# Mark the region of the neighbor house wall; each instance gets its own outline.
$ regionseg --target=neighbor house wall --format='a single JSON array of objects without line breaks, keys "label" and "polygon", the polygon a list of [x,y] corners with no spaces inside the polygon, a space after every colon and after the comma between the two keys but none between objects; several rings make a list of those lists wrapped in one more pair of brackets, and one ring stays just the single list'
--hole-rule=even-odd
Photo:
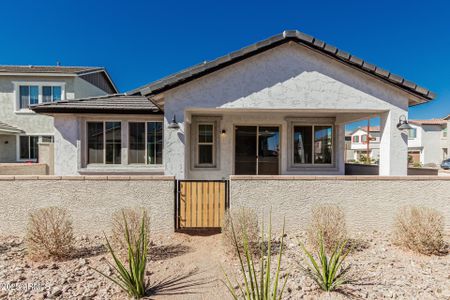
[{"label": "neighbor house wall", "polygon": [[389,233],[393,226],[393,221],[401,206],[409,205],[424,206],[436,209],[445,216],[446,224],[446,229],[450,234],[450,205],[448,193],[444,192],[450,190],[450,178],[437,176],[425,177],[377,177],[352,176],[338,177],[317,177],[293,176],[279,177],[263,176],[259,177],[251,176],[232,176],[230,184],[230,208],[249,207],[261,214],[272,212],[272,222],[275,228],[279,230],[285,217],[287,230],[305,230],[310,220],[311,209],[315,206],[323,204],[335,204],[341,207],[345,212],[347,227],[350,232],[364,231],[369,232],[375,230]]},{"label": "neighbor house wall", "polygon": [[76,234],[103,235],[104,231],[107,235],[111,227],[111,215],[122,208],[131,207],[142,207],[148,209],[150,216],[150,228],[153,233],[168,234],[174,232],[174,182],[173,177],[155,176],[126,177],[86,176],[67,177],[47,176],[0,176],[0,203],[2,208],[0,212],[0,235],[14,235],[25,236],[29,214],[37,209],[52,206],[56,206],[67,209],[73,221],[73,226]]},{"label": "neighbor house wall", "polygon": [[[185,151],[185,135],[189,130],[185,124],[185,111],[199,109],[225,109],[239,111],[252,109],[257,110],[326,110],[336,112],[352,110],[356,111],[391,112],[387,129],[393,132],[400,115],[408,115],[408,96],[397,89],[372,77],[318,53],[296,44],[287,44],[267,51],[169,91],[164,96],[165,123],[166,129],[164,153],[166,157],[172,157],[164,163],[166,174],[174,175],[178,178],[186,178]],[[400,141],[383,143],[388,147],[392,144],[399,149],[392,151],[387,149],[380,164],[395,165],[395,161],[405,160],[405,166],[398,173],[406,172],[407,148],[399,133],[386,133],[384,140]],[[171,130],[167,128],[174,114],[180,124],[180,131]],[[389,166],[382,169],[391,174],[394,170]]]},{"label": "neighbor house wall", "polygon": [[439,125],[422,125],[422,135],[423,153],[423,157],[422,164],[432,164],[439,165],[442,161],[442,150],[441,145],[442,131],[442,127]]},{"label": "neighbor house wall", "polygon": [[17,140],[15,135],[4,135],[0,134],[0,162],[8,163],[15,162],[16,162],[16,144]]}]

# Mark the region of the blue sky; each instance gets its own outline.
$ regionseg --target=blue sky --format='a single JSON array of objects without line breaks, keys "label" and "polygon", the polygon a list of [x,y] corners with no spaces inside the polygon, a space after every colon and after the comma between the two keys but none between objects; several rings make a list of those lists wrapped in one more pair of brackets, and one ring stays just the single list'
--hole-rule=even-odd
[{"label": "blue sky", "polygon": [[58,1],[3,1],[0,34],[2,42],[0,49],[0,64],[53,65],[58,61],[65,65],[98,65],[106,67],[121,91],[126,91],[205,60],[210,60],[288,29],[297,29],[314,36],[430,89],[438,94],[438,98],[430,103],[411,108],[409,118],[427,118],[442,117],[450,113],[450,1],[263,1],[109,1],[62,0]]}]

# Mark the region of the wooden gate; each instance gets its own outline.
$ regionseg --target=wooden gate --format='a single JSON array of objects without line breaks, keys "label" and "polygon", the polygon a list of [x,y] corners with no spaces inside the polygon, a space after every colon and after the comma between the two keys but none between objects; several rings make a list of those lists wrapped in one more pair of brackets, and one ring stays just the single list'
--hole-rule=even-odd
[{"label": "wooden gate", "polygon": [[228,181],[224,180],[178,180],[176,186],[176,230],[203,229],[221,229],[225,212],[229,204],[228,198],[229,196],[228,185]]}]

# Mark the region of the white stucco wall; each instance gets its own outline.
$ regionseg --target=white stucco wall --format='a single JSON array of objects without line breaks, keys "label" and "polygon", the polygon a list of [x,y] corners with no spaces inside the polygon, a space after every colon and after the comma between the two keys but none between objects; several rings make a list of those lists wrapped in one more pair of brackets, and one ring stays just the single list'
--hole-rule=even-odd
[{"label": "white stucco wall", "polygon": [[54,126],[55,130],[54,143],[54,160],[55,158],[54,167],[55,175],[77,175],[79,167],[80,135],[80,123],[79,118],[75,116],[59,114],[54,117]]},{"label": "white stucco wall", "polygon": [[64,178],[43,176],[0,176],[0,204],[2,208],[0,212],[0,235],[14,235],[25,236],[29,214],[37,209],[52,206],[66,208],[72,217],[75,234],[102,235],[110,230],[112,214],[122,208],[131,207],[143,207],[148,209],[150,215],[151,229],[152,233],[171,234],[174,230],[174,181],[172,177],[159,176],[131,177],[81,176]]},{"label": "white stucco wall", "polygon": [[442,161],[442,147],[441,143],[442,135],[442,127],[437,125],[422,125],[422,129],[423,159],[422,164],[434,164],[439,165]]},{"label": "white stucco wall", "polygon": [[401,206],[409,205],[424,206],[434,208],[444,215],[446,223],[445,227],[447,232],[450,233],[450,204],[447,191],[450,190],[450,178],[434,177],[419,178],[407,177],[399,177],[394,180],[388,177],[378,177],[366,178],[357,176],[306,178],[301,176],[282,179],[241,179],[237,176],[232,178],[230,185],[230,208],[249,207],[262,215],[263,211],[267,216],[270,210],[272,211],[272,222],[275,229],[280,229],[284,218],[286,218],[286,230],[305,230],[309,222],[312,207],[323,204],[336,204],[345,211],[347,227],[350,232],[368,232],[376,230],[388,233],[392,230],[393,219]]},{"label": "white stucco wall", "polygon": [[334,60],[295,44],[287,44],[270,50],[174,89],[165,94],[165,107],[166,127],[175,114],[181,126],[179,131],[165,134],[165,156],[173,158],[165,162],[166,173],[183,179],[186,175],[184,137],[188,131],[185,127],[185,111],[203,108],[239,110],[245,109],[274,110],[302,110],[321,111],[386,112],[382,117],[382,123],[387,132],[381,142],[387,148],[380,155],[381,172],[387,175],[406,174],[407,145],[404,139],[395,127],[400,115],[407,116],[408,106],[408,96],[395,88]]}]

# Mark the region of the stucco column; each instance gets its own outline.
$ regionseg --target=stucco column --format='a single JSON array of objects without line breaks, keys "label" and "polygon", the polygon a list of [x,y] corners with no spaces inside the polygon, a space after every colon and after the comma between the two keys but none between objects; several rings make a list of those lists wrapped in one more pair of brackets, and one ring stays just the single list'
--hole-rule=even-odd
[{"label": "stucco column", "polygon": [[447,158],[450,158],[450,118],[447,122]]},{"label": "stucco column", "polygon": [[171,122],[174,115],[174,110],[169,109],[166,106],[165,110],[164,127],[164,165],[165,175],[169,175],[174,176],[178,179],[185,179],[185,172],[184,174],[185,166],[185,129],[184,114],[175,114],[176,120],[180,127],[179,129],[172,129],[168,127]]},{"label": "stucco column", "polygon": [[407,176],[407,155],[408,157],[407,133],[398,130],[397,125],[400,116],[404,114],[407,118],[407,111],[400,109],[394,108],[380,115],[380,129],[381,133],[380,148],[379,173],[380,176]]}]

